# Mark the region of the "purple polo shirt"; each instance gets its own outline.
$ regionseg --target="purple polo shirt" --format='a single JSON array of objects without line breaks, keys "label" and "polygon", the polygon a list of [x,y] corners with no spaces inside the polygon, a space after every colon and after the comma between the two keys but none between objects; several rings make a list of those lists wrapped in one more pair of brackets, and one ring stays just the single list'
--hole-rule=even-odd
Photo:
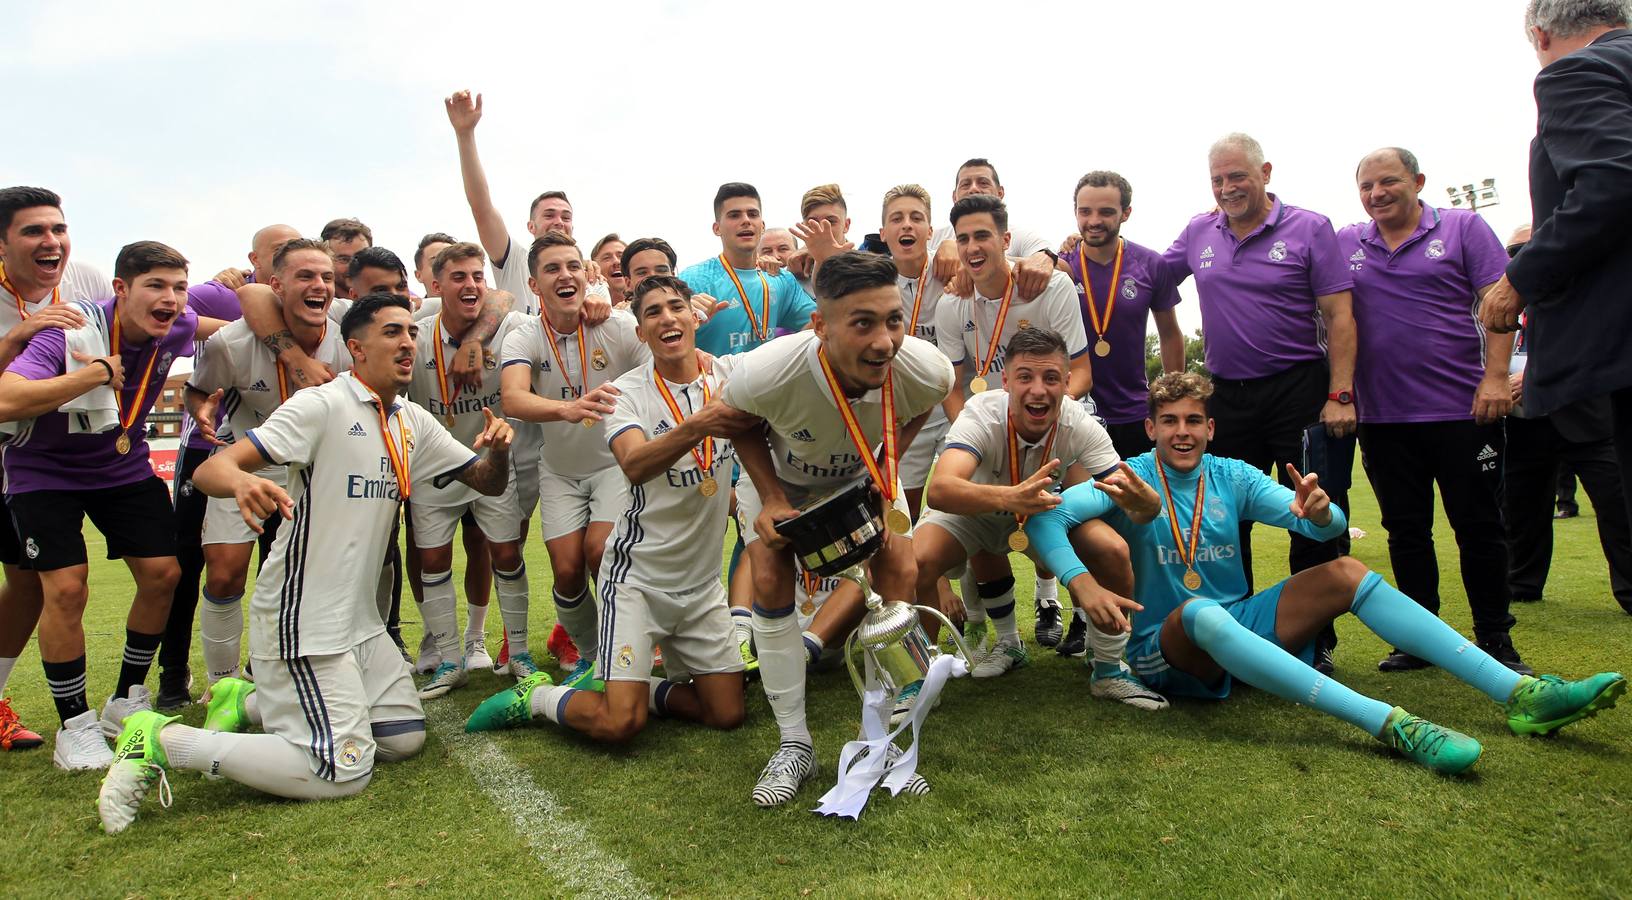
[{"label": "purple polo shirt", "polygon": [[1239,242],[1221,210],[1195,216],[1164,255],[1176,283],[1195,275],[1205,338],[1205,362],[1212,375],[1228,379],[1250,379],[1281,373],[1295,364],[1325,358],[1326,351],[1316,298],[1351,289],[1352,281],[1329,219],[1313,212],[1284,204],[1271,193],[1272,207],[1266,221]]},{"label": "purple polo shirt", "polygon": [[1362,422],[1422,422],[1470,420],[1474,394],[1483,375],[1483,333],[1474,314],[1478,289],[1500,280],[1508,261],[1504,246],[1487,222],[1471,210],[1433,208],[1423,203],[1421,221],[1412,235],[1390,252],[1373,221],[1347,226],[1338,233],[1338,242],[1354,278],[1354,309],[1358,338],[1355,387],[1358,415]]},{"label": "purple polo shirt", "polygon": [[[1112,345],[1107,357],[1090,356],[1094,383],[1090,392],[1099,414],[1109,425],[1143,421],[1146,417],[1148,389],[1145,347],[1149,312],[1173,309],[1181,300],[1172,272],[1157,251],[1125,240],[1120,278],[1112,285],[1116,259],[1103,266],[1089,258],[1088,274],[1093,304],[1106,328],[1104,338]],[[1096,333],[1084,290],[1080,255],[1075,252],[1062,255],[1076,287],[1090,349],[1101,336]],[[1109,323],[1103,321],[1109,294],[1115,289],[1115,303]]]},{"label": "purple polo shirt", "polygon": [[[97,434],[69,434],[67,415],[56,411],[35,418],[32,426],[7,445],[3,458],[7,495],[47,490],[82,490],[122,486],[154,477],[145,436],[145,419],[161,393],[174,358],[193,355],[193,341],[197,326],[197,314],[185,308],[166,334],[155,341],[134,344],[122,339],[120,350],[126,378],[120,404],[132,404],[151,352],[157,354],[143,406],[131,429],[132,447],[128,454],[119,454],[115,448],[120,429]],[[38,333],[7,371],[31,380],[49,379],[65,373],[66,333],[59,329],[45,329]],[[111,325],[114,303],[112,299],[95,303]]]},{"label": "purple polo shirt", "polygon": [[[219,319],[230,322],[242,318],[242,313],[239,299],[235,291],[214,280],[189,286],[187,308],[197,316]],[[190,415],[182,417],[182,444],[187,448],[209,451],[214,447],[197,432]],[[194,341],[195,367],[200,363],[206,341]],[[225,419],[225,408],[218,410],[216,426],[218,431]],[[246,281],[254,283],[253,272]]]}]

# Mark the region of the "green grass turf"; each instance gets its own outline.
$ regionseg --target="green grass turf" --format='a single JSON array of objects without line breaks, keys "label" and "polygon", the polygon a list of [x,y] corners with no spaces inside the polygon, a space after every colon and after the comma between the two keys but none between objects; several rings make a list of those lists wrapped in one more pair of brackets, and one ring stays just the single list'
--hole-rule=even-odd
[{"label": "green grass turf", "polygon": [[[788,809],[754,809],[748,790],[777,739],[762,691],[749,688],[749,723],[729,735],[661,721],[624,750],[605,750],[550,725],[484,737],[557,799],[559,822],[577,838],[542,840],[541,860],[462,766],[454,743],[434,731],[421,757],[381,768],[361,797],[310,805],[265,798],[241,787],[174,772],[175,806],[164,811],[151,796],[134,826],[119,838],[101,834],[93,807],[99,776],[54,770],[47,749],[0,755],[0,834],[6,835],[0,892],[14,896],[381,895],[566,894],[559,880],[590,842],[625,864],[652,894],[682,896],[973,896],[1498,895],[1613,896],[1632,893],[1632,709],[1616,709],[1549,739],[1515,738],[1489,700],[1439,671],[1384,676],[1374,666],[1387,648],[1350,616],[1339,623],[1338,677],[1355,688],[1471,734],[1487,747],[1471,777],[1446,779],[1402,761],[1350,726],[1246,688],[1223,704],[1180,701],[1158,715],[1090,699],[1082,664],[1039,651],[1032,666],[991,682],[957,681],[928,723],[921,768],[935,788],[927,797],[894,799],[878,792],[860,822],[825,821],[807,811],[829,784],[840,745],[853,736],[860,704],[842,671],[816,677],[808,709],[824,772]],[[1574,676],[1627,666],[1632,621],[1611,599],[1590,511],[1559,525],[1554,577],[1545,603],[1516,607],[1515,643],[1537,669]],[[93,564],[88,630],[93,703],[112,690],[129,587],[122,565]],[[21,718],[50,737],[55,717],[32,646],[10,681]],[[1465,632],[1470,628],[1451,532],[1441,517],[1437,530],[1447,620]],[[1355,522],[1371,534],[1353,545],[1357,557],[1387,574],[1386,542],[1369,489],[1355,489]],[[536,641],[541,645],[551,620],[545,553],[536,538],[530,548]],[[1270,584],[1284,571],[1285,536],[1260,527],[1254,549],[1258,582]],[[457,720],[506,681],[480,672],[445,700]],[[1032,578],[1023,572],[1019,591],[1029,598]],[[195,706],[184,719],[198,725],[204,710]],[[497,611],[488,630],[497,646]]]}]

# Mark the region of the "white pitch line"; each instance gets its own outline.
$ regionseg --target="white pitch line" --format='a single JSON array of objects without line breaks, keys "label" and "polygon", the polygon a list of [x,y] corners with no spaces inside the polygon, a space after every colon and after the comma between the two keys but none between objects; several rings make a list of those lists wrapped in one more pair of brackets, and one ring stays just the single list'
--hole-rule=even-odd
[{"label": "white pitch line", "polygon": [[516,831],[526,841],[536,859],[555,876],[555,884],[574,895],[623,900],[639,900],[655,896],[650,887],[630,871],[622,861],[590,840],[554,794],[539,785],[485,735],[464,733],[462,721],[453,716],[451,703],[434,701],[426,704],[427,722],[440,739],[452,746],[453,754],[498,809],[508,815]]}]

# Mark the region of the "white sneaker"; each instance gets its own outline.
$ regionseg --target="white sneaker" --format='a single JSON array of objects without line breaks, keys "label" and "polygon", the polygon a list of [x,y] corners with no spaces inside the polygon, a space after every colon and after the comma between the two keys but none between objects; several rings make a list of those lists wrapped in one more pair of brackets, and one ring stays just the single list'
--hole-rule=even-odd
[{"label": "white sneaker", "polygon": [[110,697],[103,708],[101,718],[101,731],[110,740],[117,738],[123,728],[124,720],[129,714],[140,711],[153,711],[152,697],[148,689],[143,685],[134,685],[129,688],[126,698]]},{"label": "white sneaker", "polygon": [[417,661],[413,669],[414,674],[432,674],[442,662],[442,658],[430,636],[426,635],[422,637],[419,648]]},{"label": "white sneaker", "polygon": [[525,651],[520,653],[512,653],[506,664],[494,668],[495,673],[513,675],[518,682],[524,680],[540,670],[530,653]]},{"label": "white sneaker", "polygon": [[468,673],[464,668],[454,662],[443,662],[437,669],[432,678],[421,687],[419,694],[420,699],[425,700],[435,699],[444,696],[457,687],[464,685],[468,679]]},{"label": "white sneaker", "polygon": [[793,799],[802,784],[816,774],[818,767],[813,748],[801,743],[783,743],[772,757],[760,775],[752,793],[753,802],[760,807],[770,807],[784,804]]},{"label": "white sneaker", "polygon": [[978,621],[965,621],[962,633],[963,641],[969,652],[971,668],[977,666],[993,648],[992,633],[988,623],[989,619],[982,619]]},{"label": "white sneaker", "polygon": [[468,643],[464,660],[466,670],[492,670],[494,666],[493,660],[485,647],[485,638],[479,638]]},{"label": "white sneaker", "polygon": [[974,668],[971,673],[974,678],[988,678],[1000,676],[1011,670],[1029,665],[1030,659],[1022,640],[1000,638]]},{"label": "white sneaker", "polygon": [[64,727],[57,731],[52,761],[59,768],[67,771],[105,769],[113,762],[113,752],[100,727],[100,722],[94,710],[87,710],[64,723]]},{"label": "white sneaker", "polygon": [[1165,697],[1147,687],[1138,677],[1125,669],[1114,675],[1105,676],[1093,675],[1090,686],[1091,695],[1096,698],[1115,700],[1140,709],[1154,711],[1167,708],[1169,704]]}]

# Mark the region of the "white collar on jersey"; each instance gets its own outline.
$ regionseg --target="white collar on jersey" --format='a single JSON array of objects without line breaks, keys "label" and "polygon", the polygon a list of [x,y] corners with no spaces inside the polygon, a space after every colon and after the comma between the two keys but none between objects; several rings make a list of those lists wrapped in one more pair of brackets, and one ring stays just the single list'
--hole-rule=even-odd
[{"label": "white collar on jersey", "polygon": [[[354,397],[363,403],[372,404],[374,400],[374,395],[370,388],[361,382],[352,371],[348,370],[336,377],[345,383]],[[390,412],[395,413],[402,407],[401,397],[393,397]]]},{"label": "white collar on jersey", "polygon": [[[837,410],[837,402],[829,387],[818,356],[818,351],[821,345],[821,340],[812,333],[805,351],[805,355],[809,372],[821,388],[821,394],[828,404]],[[854,398],[855,402],[863,402],[882,403],[881,388],[869,390],[859,398]]]}]

